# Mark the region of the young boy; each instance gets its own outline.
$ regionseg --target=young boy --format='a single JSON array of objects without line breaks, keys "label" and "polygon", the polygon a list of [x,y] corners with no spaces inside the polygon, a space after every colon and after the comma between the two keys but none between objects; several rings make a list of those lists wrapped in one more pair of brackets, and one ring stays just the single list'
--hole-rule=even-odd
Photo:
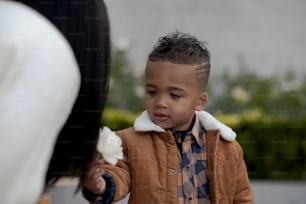
[{"label": "young boy", "polygon": [[235,135],[228,134],[223,124],[217,124],[222,129],[211,129],[210,124],[214,119],[204,111],[208,98],[206,91],[210,68],[210,54],[204,44],[191,35],[176,31],[160,39],[149,56],[145,72],[145,101],[146,111],[134,122],[134,127],[116,132],[121,137],[124,158],[118,161],[116,167],[100,160],[93,165],[83,186],[83,194],[89,201],[97,203],[110,203],[122,199],[130,192],[129,203],[153,203],[181,203],[254,203],[252,190],[249,181],[241,147],[235,140]]}]

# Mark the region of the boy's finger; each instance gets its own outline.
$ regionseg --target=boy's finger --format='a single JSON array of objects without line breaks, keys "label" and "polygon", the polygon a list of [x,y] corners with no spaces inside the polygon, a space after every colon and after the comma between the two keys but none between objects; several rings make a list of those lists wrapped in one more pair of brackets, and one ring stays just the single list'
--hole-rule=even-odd
[{"label": "boy's finger", "polygon": [[97,194],[102,194],[105,188],[103,187],[105,187],[105,183],[103,179],[101,177],[97,180],[96,185],[97,186],[95,186],[97,190]]}]

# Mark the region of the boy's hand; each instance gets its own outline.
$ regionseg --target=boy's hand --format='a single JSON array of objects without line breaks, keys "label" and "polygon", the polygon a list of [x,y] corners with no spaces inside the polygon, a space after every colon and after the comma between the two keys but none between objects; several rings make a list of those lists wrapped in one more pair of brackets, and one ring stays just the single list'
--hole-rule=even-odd
[{"label": "boy's hand", "polygon": [[104,170],[102,168],[103,163],[104,165],[104,160],[101,158],[100,158],[96,160],[98,161],[93,162],[93,163],[88,169],[88,171],[85,177],[83,182],[83,186],[93,193],[98,195],[102,195],[105,191],[106,187],[106,183],[102,176],[104,174]]}]

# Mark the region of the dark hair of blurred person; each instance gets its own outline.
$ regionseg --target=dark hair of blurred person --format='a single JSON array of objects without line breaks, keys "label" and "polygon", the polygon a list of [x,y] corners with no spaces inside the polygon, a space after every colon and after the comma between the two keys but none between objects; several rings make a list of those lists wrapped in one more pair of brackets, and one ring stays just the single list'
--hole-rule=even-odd
[{"label": "dark hair of blurred person", "polygon": [[74,52],[79,68],[81,75],[81,86],[78,96],[71,113],[66,123],[62,129],[57,139],[46,177],[46,185],[53,183],[62,177],[79,175],[81,183],[85,172],[87,164],[91,161],[95,153],[97,141],[101,124],[101,116],[106,100],[110,60],[110,28],[106,5],[102,0],[85,0],[81,1],[67,0],[52,0],[48,1],[36,0],[21,0],[21,2],[33,8],[44,16],[49,20],[58,28],[68,41]]}]

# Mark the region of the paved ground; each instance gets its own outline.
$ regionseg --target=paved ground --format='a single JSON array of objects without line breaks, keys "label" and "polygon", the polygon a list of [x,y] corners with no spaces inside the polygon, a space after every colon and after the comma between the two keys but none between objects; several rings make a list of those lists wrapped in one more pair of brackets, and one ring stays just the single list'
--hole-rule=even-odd
[{"label": "paved ground", "polygon": [[[251,181],[255,196],[255,200],[257,204],[306,204],[306,182],[298,182],[276,181],[272,182],[268,181],[259,181]],[[87,202],[82,197],[81,193],[74,194],[74,189],[73,185],[75,185],[76,181],[70,181],[66,181],[61,183],[57,186],[51,191],[51,204],[86,204]],[[116,204],[127,204],[127,199],[126,199]]]}]

